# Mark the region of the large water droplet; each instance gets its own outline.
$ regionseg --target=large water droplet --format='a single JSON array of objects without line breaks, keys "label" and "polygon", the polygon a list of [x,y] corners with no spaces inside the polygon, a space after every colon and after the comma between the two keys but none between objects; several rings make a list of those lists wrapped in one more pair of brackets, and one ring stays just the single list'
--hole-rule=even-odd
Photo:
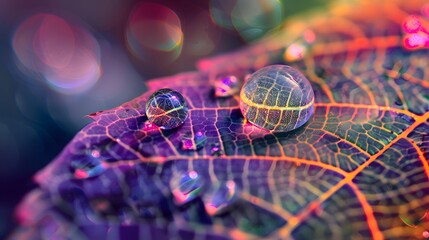
[{"label": "large water droplet", "polygon": [[201,191],[203,187],[203,181],[200,175],[195,171],[191,171],[181,174],[175,174],[170,182],[170,185],[174,200],[177,205],[183,205],[191,201],[197,197]]},{"label": "large water droplet", "polygon": [[197,150],[201,149],[205,145],[207,141],[207,137],[200,131],[195,133],[195,137],[194,135],[193,137],[191,132],[189,132],[182,136],[181,142],[182,144],[182,149],[185,150]]},{"label": "large water droplet", "polygon": [[212,216],[224,213],[236,201],[238,197],[238,189],[234,181],[230,180],[229,181],[221,183],[215,185],[210,187],[208,191],[204,194],[203,199],[205,207],[207,213]]},{"label": "large water droplet", "polygon": [[215,96],[218,97],[229,97],[234,95],[238,93],[240,89],[241,85],[240,82],[237,77],[233,75],[229,75],[229,76],[217,78],[214,83],[215,91]]},{"label": "large water droplet", "polygon": [[101,174],[105,171],[107,167],[105,163],[101,160],[100,159],[100,151],[98,150],[92,150],[90,154],[89,154],[84,157],[74,160],[72,160],[70,164],[71,166],[74,170],[74,175],[75,177],[80,179],[93,177],[97,176]]}]

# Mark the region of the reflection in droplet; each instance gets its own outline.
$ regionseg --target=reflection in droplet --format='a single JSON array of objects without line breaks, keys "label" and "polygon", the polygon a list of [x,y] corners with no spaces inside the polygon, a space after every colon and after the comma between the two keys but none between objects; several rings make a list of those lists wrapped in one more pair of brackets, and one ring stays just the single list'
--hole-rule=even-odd
[{"label": "reflection in droplet", "polygon": [[74,176],[79,179],[81,179],[93,177],[98,176],[104,172],[108,166],[99,158],[101,153],[97,150],[93,150],[88,156],[78,159],[72,160],[70,164],[71,166],[74,170]]},{"label": "reflection in droplet", "polygon": [[128,46],[129,48],[135,56],[144,61],[153,61],[155,56],[158,57],[165,57],[161,60],[168,61],[173,61],[180,55],[183,44],[183,33],[181,27],[180,19],[175,12],[168,8],[159,4],[153,3],[144,3],[136,5],[133,10],[129,18],[126,35]]},{"label": "reflection in droplet", "polygon": [[229,97],[239,92],[240,88],[240,82],[237,78],[237,77],[233,75],[231,75],[224,77],[220,77],[216,79],[214,84],[215,90],[215,96],[218,97]]},{"label": "reflection in droplet", "polygon": [[230,180],[229,181],[211,186],[205,194],[204,193],[203,199],[206,211],[210,216],[221,214],[227,210],[238,198],[238,190],[236,185],[234,181]]},{"label": "reflection in droplet", "polygon": [[203,187],[203,181],[200,175],[195,171],[190,171],[185,173],[180,174],[175,174],[172,178],[170,182],[170,186],[174,199],[175,203],[178,205],[183,205],[191,201],[197,197],[201,191]]},{"label": "reflection in droplet", "polygon": [[59,17],[51,14],[37,14],[30,17],[20,24],[13,37],[13,47],[19,63],[18,67],[24,67],[23,71],[33,77],[40,73],[47,82],[50,87],[62,93],[73,94],[84,92],[94,85],[101,76],[101,69],[99,55],[99,47],[98,43],[92,35],[81,26],[74,25]]},{"label": "reflection in droplet", "polygon": [[221,148],[219,143],[214,143],[213,145],[212,143],[211,151],[211,155],[214,156],[220,156],[224,153],[223,152]]},{"label": "reflection in droplet", "polygon": [[184,150],[197,150],[201,149],[205,145],[207,141],[207,137],[202,132],[198,131],[199,132],[196,132],[194,137],[192,137],[192,133],[190,132],[187,133],[183,135],[181,141],[183,151]]}]

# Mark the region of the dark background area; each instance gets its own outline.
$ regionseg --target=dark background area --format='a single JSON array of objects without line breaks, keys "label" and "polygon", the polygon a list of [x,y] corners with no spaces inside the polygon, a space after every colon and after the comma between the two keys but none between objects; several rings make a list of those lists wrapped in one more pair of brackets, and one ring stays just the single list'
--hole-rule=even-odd
[{"label": "dark background area", "polygon": [[[324,0],[295,1],[291,0],[277,1],[262,0],[210,1],[192,1],[170,0],[148,1],[126,0],[78,0],[74,1],[58,0],[0,0],[0,7],[0,177],[0,238],[5,237],[17,223],[13,218],[13,210],[24,194],[36,186],[32,181],[32,176],[52,160],[80,128],[90,121],[83,116],[98,110],[114,107],[141,94],[145,89],[145,81],[151,78],[170,75],[184,71],[195,70],[195,62],[200,58],[234,50],[256,40],[274,29],[287,17],[303,10],[325,4]],[[83,90],[75,91],[71,88],[63,88],[50,84],[46,79],[46,70],[35,64],[35,69],[28,70],[21,62],[19,51],[32,45],[13,45],[20,27],[35,14],[46,14],[43,16],[57,16],[54,20],[63,19],[66,23],[81,29],[96,43],[101,72],[94,78],[95,83]],[[144,27],[136,28],[149,35],[162,34],[157,39],[143,43],[144,47],[137,51],[130,45],[129,29],[132,16],[140,5],[149,2],[156,3],[159,11],[151,18],[176,26],[162,35],[163,29]],[[164,46],[156,45],[157,40],[167,38],[172,37],[173,45]],[[61,42],[57,42],[57,51],[62,51]],[[177,41],[181,29],[183,39]],[[60,31],[56,36],[61,36],[61,28],[52,28]],[[176,17],[180,20],[180,26],[175,21]],[[33,42],[23,37],[24,41]]]}]

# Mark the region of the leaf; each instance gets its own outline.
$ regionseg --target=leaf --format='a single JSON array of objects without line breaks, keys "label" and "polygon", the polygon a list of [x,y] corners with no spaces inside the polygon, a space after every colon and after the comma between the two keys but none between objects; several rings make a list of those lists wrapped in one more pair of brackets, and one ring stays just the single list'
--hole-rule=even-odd
[{"label": "leaf", "polygon": [[[402,21],[410,14],[418,14],[424,1],[396,1],[376,2],[366,1],[358,5],[342,5],[321,15],[296,19],[286,23],[282,31],[240,51],[199,62],[200,71],[150,81],[147,93],[114,109],[99,112],[89,115],[94,121],[79,132],[59,156],[35,177],[40,187],[27,195],[16,211],[22,223],[14,236],[25,238],[43,237],[103,239],[134,238],[235,238],[239,239],[257,237],[311,239],[348,239],[352,238],[397,239],[421,238],[423,232],[429,228],[427,222],[419,220],[429,208],[428,160],[429,138],[429,51],[425,49],[409,51],[402,48]],[[282,62],[284,51],[292,44],[300,41],[305,30],[315,31],[316,40],[302,60],[287,63],[303,72],[312,83],[316,100],[314,115],[306,125],[292,132],[271,134],[244,122],[238,106],[239,97],[220,99],[214,98],[210,79],[217,75],[231,73],[242,75],[266,65]],[[149,126],[144,111],[145,102],[152,92],[165,87],[172,88],[182,93],[189,105],[189,118],[181,128],[164,131]],[[174,201],[172,183],[190,171],[199,175],[198,182],[188,182],[189,192],[183,192],[184,200],[191,192],[198,194],[193,200],[181,205]],[[195,151],[182,150],[180,138],[201,132],[207,137],[205,146]],[[224,200],[224,211],[216,215],[206,210],[207,199]],[[408,227],[401,219],[420,223],[416,228]],[[214,145],[221,150],[213,154]]]}]

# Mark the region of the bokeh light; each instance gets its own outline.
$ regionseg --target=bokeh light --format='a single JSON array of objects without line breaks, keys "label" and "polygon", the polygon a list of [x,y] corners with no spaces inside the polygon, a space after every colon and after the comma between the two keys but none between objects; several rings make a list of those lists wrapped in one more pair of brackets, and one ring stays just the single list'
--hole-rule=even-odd
[{"label": "bokeh light", "polygon": [[280,0],[266,0],[262,1],[258,0],[238,0],[234,1],[212,0],[210,4],[210,11],[212,19],[219,26],[226,28],[230,28],[234,27],[244,40],[249,41],[257,39],[280,26],[284,18],[283,13],[283,6]]},{"label": "bokeh light", "polygon": [[[422,16],[414,15],[409,15],[404,21],[402,27],[404,32],[403,43],[404,48],[411,50],[415,50],[425,48],[429,48],[429,21],[424,19]],[[422,11],[424,11],[424,7],[423,9]]]},{"label": "bokeh light", "polygon": [[176,13],[167,7],[153,3],[141,3],[134,7],[134,8],[130,15],[127,27],[126,34],[127,43],[130,51],[139,59],[146,62],[159,61],[174,61],[180,55],[183,44],[183,34],[180,20]]},{"label": "bokeh light", "polygon": [[42,13],[33,15],[22,22],[14,33],[12,41],[14,51],[22,70],[32,76],[40,75],[42,79],[53,89],[61,93],[70,94],[82,93],[92,87],[99,78],[101,74],[100,57],[100,53],[97,40],[86,30],[81,26],[71,24],[62,18],[55,15]]}]

